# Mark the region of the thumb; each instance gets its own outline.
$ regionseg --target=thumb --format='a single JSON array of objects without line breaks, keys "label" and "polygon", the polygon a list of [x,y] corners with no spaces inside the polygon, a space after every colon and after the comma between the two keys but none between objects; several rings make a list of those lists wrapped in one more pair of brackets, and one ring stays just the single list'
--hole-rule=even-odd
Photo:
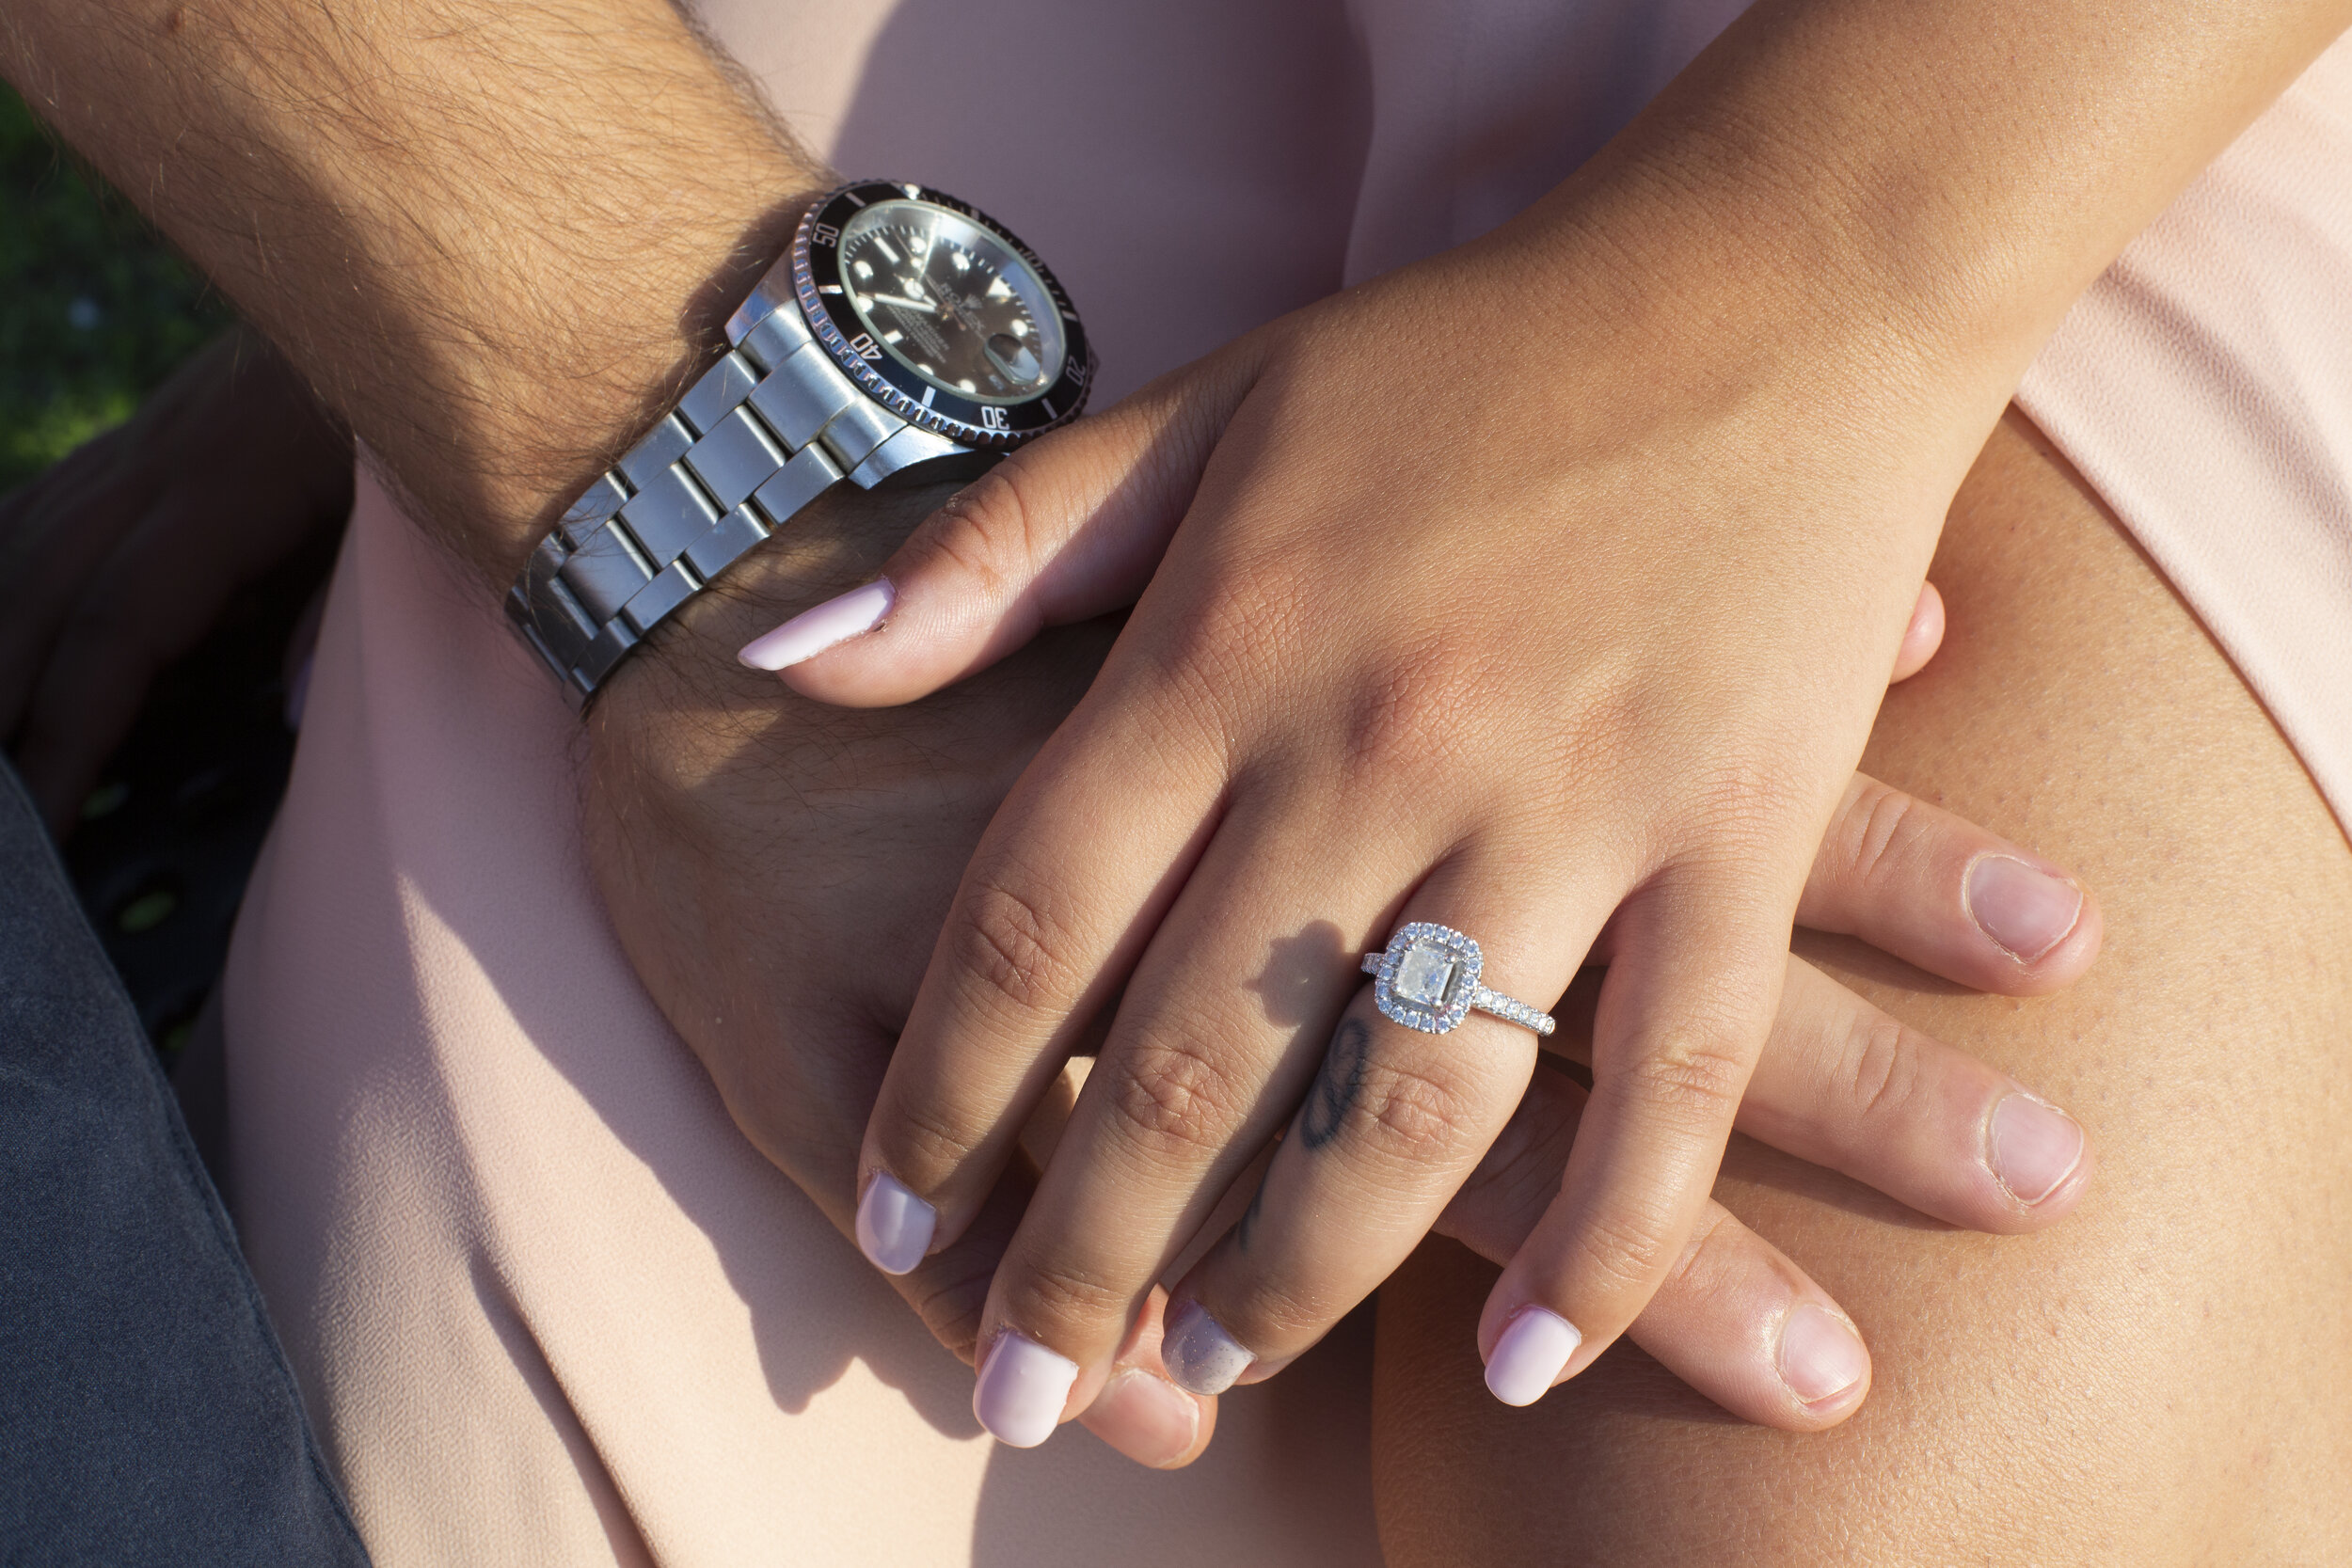
[{"label": "thumb", "polygon": [[1023,645],[1044,627],[1089,619],[1133,603],[1154,571],[1229,419],[1256,377],[1260,357],[1252,339],[1155,381],[1101,415],[1082,420],[1015,452],[928,517],[884,564],[879,578],[804,611],[744,646],[739,656],[746,665],[774,672],[803,695],[843,706],[881,706],[908,703],[986,667]]}]

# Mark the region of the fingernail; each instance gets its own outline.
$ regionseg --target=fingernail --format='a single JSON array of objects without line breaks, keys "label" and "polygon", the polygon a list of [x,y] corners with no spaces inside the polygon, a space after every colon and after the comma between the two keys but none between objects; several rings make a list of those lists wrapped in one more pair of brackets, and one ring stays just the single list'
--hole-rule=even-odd
[{"label": "fingernail", "polygon": [[772,672],[794,666],[831,647],[872,629],[888,615],[896,601],[896,592],[886,579],[878,579],[802,612],[745,645],[739,653],[739,661],[752,668]]},{"label": "fingernail", "polygon": [[1175,1385],[1195,1394],[1208,1396],[1224,1393],[1250,1367],[1255,1357],[1232,1337],[1196,1301],[1186,1301],[1168,1317],[1161,1348],[1161,1357]]},{"label": "fingernail", "polygon": [[1868,1354],[1859,1337],[1841,1317],[1813,1303],[1804,1302],[1792,1308],[1784,1322],[1778,1354],[1779,1370],[1785,1384],[1806,1405],[1820,1404],[1852,1387],[1868,1372]]},{"label": "fingernail", "polygon": [[2017,958],[2030,963],[2049,952],[2075,927],[2084,901],[2078,887],[2007,855],[1983,855],[1971,865],[1964,882],[1964,899],[1972,917],[1991,939]]},{"label": "fingernail", "polygon": [[936,1210],[886,1172],[876,1172],[858,1207],[855,1228],[858,1244],[870,1262],[888,1275],[902,1275],[914,1270],[926,1257],[936,1227]]},{"label": "fingernail", "polygon": [[1581,1341],[1581,1332],[1565,1319],[1543,1307],[1531,1305],[1520,1308],[1499,1338],[1486,1369],[1486,1385],[1499,1401],[1514,1406],[1531,1405],[1548,1392]]},{"label": "fingernail", "polygon": [[1200,1405],[1171,1383],[1138,1369],[1119,1370],[1085,1417],[1087,1428],[1128,1458],[1157,1468],[1173,1464],[1190,1451],[1199,1434]]},{"label": "fingernail", "polygon": [[2082,1159],[2086,1141],[2083,1130],[2072,1117],[2023,1092],[2010,1094],[1997,1104],[1989,1122],[1988,1164],[2007,1192],[2029,1207],[2048,1197],[2073,1174]]},{"label": "fingernail", "polygon": [[1013,1331],[1002,1331],[981,1365],[972,1403],[976,1418],[998,1441],[1015,1448],[1034,1448],[1047,1440],[1058,1422],[1078,1371],[1076,1364]]}]

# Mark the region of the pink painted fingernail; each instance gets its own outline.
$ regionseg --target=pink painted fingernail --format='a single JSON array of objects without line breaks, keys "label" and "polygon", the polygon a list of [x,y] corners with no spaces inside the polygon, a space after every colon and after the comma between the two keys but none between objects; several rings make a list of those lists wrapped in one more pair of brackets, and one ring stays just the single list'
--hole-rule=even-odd
[{"label": "pink painted fingernail", "polygon": [[894,1275],[903,1275],[916,1267],[927,1254],[936,1227],[936,1210],[886,1172],[876,1172],[861,1200],[856,1216],[856,1239],[863,1253],[878,1269]]},{"label": "pink painted fingernail", "polygon": [[1988,1126],[1988,1165],[2005,1189],[2022,1203],[2032,1207],[2055,1193],[2079,1166],[2087,1144],[2083,1129],[2071,1117],[2023,1092],[2010,1094],[1996,1105]]},{"label": "pink painted fingernail", "polygon": [[1531,1305],[1518,1309],[1499,1338],[1486,1369],[1485,1383],[1498,1400],[1514,1406],[1531,1405],[1548,1392],[1581,1341],[1581,1332],[1565,1319],[1543,1307]]},{"label": "pink painted fingernail", "polygon": [[1964,882],[1964,901],[1973,919],[1991,939],[2017,958],[2030,963],[2048,953],[2074,928],[2083,906],[2083,894],[2074,883],[2041,871],[2011,856],[1986,854],[1971,864]]},{"label": "pink painted fingernail", "polygon": [[1100,1438],[1129,1458],[1156,1468],[1171,1465],[1190,1451],[1199,1435],[1200,1409],[1197,1402],[1169,1382],[1136,1368],[1119,1370],[1086,1415],[1086,1425]]},{"label": "pink painted fingernail", "polygon": [[1869,1371],[1868,1352],[1851,1326],[1837,1315],[1812,1302],[1802,1302],[1789,1311],[1784,1323],[1778,1352],[1779,1370],[1785,1384],[1806,1405],[1819,1404],[1849,1390]]},{"label": "pink painted fingernail", "polygon": [[1058,1423],[1078,1371],[1076,1364],[1013,1331],[1002,1331],[981,1365],[972,1404],[977,1420],[998,1441],[1016,1448],[1034,1448],[1045,1442]]},{"label": "pink painted fingernail", "polygon": [[1161,1348],[1162,1361],[1177,1386],[1205,1397],[1223,1393],[1252,1365],[1254,1357],[1196,1301],[1186,1301],[1168,1320]]},{"label": "pink painted fingernail", "polygon": [[771,673],[796,665],[841,642],[873,629],[892,611],[897,594],[887,579],[878,579],[807,610],[745,645],[739,653],[740,663]]}]

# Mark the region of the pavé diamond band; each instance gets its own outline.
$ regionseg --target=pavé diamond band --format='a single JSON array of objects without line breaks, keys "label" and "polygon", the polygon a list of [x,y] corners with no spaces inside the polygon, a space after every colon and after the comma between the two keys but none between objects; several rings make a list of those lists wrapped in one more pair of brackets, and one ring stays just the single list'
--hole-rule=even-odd
[{"label": "pav\u00e9 diamond band", "polygon": [[1454,1030],[1473,1008],[1549,1037],[1556,1029],[1556,1021],[1547,1013],[1482,985],[1483,955],[1475,940],[1438,923],[1414,922],[1400,927],[1384,952],[1364,955],[1360,968],[1375,975],[1375,999],[1381,1013],[1393,1022],[1425,1033],[1443,1034]]}]

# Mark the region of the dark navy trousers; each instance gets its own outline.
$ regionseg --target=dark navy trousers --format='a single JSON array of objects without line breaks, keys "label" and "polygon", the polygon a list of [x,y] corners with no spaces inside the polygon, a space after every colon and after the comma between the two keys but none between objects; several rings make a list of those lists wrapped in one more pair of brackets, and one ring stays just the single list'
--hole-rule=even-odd
[{"label": "dark navy trousers", "polygon": [[219,1198],[196,1154],[166,1078],[16,777],[0,762],[0,1563],[14,1565],[365,1564],[367,1557],[304,1416],[296,1388]]}]

